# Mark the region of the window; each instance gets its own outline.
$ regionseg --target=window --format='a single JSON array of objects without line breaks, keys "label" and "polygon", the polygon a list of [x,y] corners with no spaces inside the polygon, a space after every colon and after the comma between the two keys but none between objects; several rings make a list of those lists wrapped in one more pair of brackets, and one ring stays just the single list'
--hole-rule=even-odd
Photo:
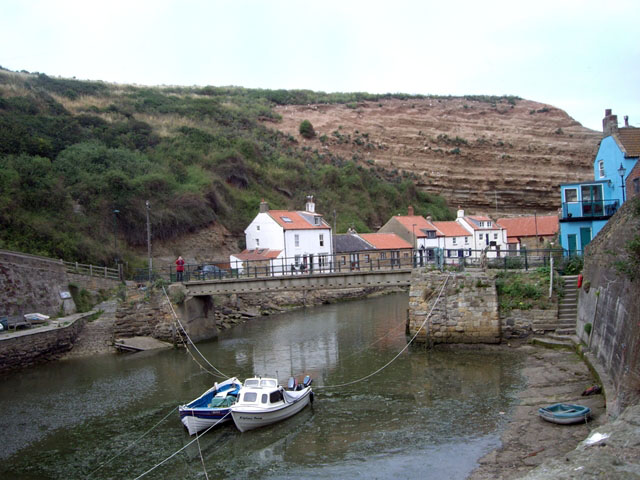
[{"label": "window", "polygon": [[426,237],[430,239],[436,238],[436,231],[432,230],[428,230],[427,232],[426,230]]},{"label": "window", "polygon": [[283,401],[283,396],[281,391],[279,390],[277,390],[273,392],[271,392],[269,399],[271,404],[272,403],[276,403],[282,401]]},{"label": "window", "polygon": [[640,178],[634,178],[633,181],[633,189],[635,194],[636,194],[640,193]]},{"label": "window", "polygon": [[497,240],[498,238],[498,234],[496,233],[493,234],[494,240]]},{"label": "window", "polygon": [[564,198],[565,203],[577,202],[578,200],[578,189],[576,188],[566,188],[564,191],[565,200]]},{"label": "window", "polygon": [[342,256],[342,265],[346,265],[346,256]]},{"label": "window", "polygon": [[298,255],[295,255],[294,260],[296,268],[300,263],[300,257],[302,256]]},{"label": "window", "polygon": [[381,252],[380,255],[380,259],[386,259],[386,252]]},{"label": "window", "polygon": [[259,247],[259,239],[258,238],[254,239],[256,240],[256,247]]},{"label": "window", "polygon": [[325,235],[321,234],[319,236],[319,244],[322,248],[324,245],[324,236]]},{"label": "window", "polygon": [[255,402],[257,399],[257,393],[255,392],[247,392],[244,394],[243,401],[246,402]]},{"label": "window", "polygon": [[452,244],[455,245],[457,244],[457,237],[452,237]]},{"label": "window", "polygon": [[484,223],[483,221],[479,221],[479,227],[484,227]]},{"label": "window", "polygon": [[268,395],[265,393],[261,395],[261,402],[262,404],[266,404],[268,400]]},{"label": "window", "polygon": [[599,160],[598,164],[599,176],[601,178],[605,177],[605,171],[604,164],[604,160]]},{"label": "window", "polygon": [[491,227],[492,226],[492,222],[488,221],[490,222],[487,222],[487,227]]},{"label": "window", "polygon": [[464,240],[465,245],[468,245],[469,243],[469,237],[464,237],[465,242]]},{"label": "window", "polygon": [[370,256],[367,254],[365,254],[364,257],[365,262],[367,262],[367,264],[370,260]]},{"label": "window", "polygon": [[320,218],[319,216],[315,216],[314,219],[314,224],[316,225],[320,225]]},{"label": "window", "polygon": [[256,231],[260,231],[260,225],[257,225],[256,229],[258,230]]},{"label": "window", "polygon": [[284,221],[282,222],[288,223],[292,223],[292,221],[289,217],[285,216],[281,216],[283,217],[279,217]]},{"label": "window", "polygon": [[299,247],[299,234],[295,234],[294,237],[294,241],[295,247]]}]

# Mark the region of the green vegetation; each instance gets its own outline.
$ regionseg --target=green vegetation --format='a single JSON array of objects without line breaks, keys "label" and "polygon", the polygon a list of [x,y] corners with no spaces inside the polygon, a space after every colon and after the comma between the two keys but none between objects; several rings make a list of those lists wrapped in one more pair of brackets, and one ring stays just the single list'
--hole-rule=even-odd
[{"label": "green vegetation", "polygon": [[[623,249],[623,258],[615,260],[614,265],[617,271],[626,277],[631,281],[635,281],[640,279],[640,234],[635,234],[633,238],[624,244]],[[640,218],[640,198],[635,198],[629,202],[633,202],[631,215],[636,218]]]},{"label": "green vegetation", "polygon": [[[362,93],[332,94],[298,90],[254,90],[232,87],[191,87],[149,88],[51,78],[42,74],[19,74],[0,69],[0,247],[86,263],[111,264],[116,256],[134,267],[143,265],[139,247],[146,245],[146,199],[150,204],[149,211],[153,241],[166,240],[219,222],[240,239],[248,222],[255,216],[262,198],[274,209],[301,209],[306,195],[314,194],[319,208],[329,219],[336,211],[338,232],[353,224],[359,231],[368,232],[411,203],[419,214],[442,220],[453,218],[443,199],[417,190],[411,176],[373,168],[357,155],[350,159],[300,146],[295,138],[264,125],[281,120],[273,106],[300,103],[350,103],[391,98],[417,98],[401,94],[373,95]],[[367,145],[367,134],[358,134],[353,141]],[[117,231],[117,252],[113,239]]]},{"label": "green vegetation", "polygon": [[300,124],[299,129],[299,133],[305,138],[309,139],[314,138],[316,134],[314,129],[313,126],[310,121],[305,119]]},{"label": "green vegetation", "polygon": [[545,309],[550,308],[551,302],[548,297],[549,283],[549,268],[540,268],[534,271],[522,272],[516,272],[502,271],[496,274],[496,285],[498,296],[500,314],[506,314],[514,309],[529,310],[534,308],[539,309]]}]

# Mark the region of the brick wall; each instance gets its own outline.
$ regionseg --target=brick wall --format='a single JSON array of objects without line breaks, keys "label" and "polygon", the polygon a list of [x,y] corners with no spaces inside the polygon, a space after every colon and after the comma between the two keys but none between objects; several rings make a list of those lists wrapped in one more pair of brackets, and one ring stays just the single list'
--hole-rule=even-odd
[{"label": "brick wall", "polygon": [[637,197],[640,197],[640,159],[629,174],[625,182],[625,188],[626,198],[629,199]]}]

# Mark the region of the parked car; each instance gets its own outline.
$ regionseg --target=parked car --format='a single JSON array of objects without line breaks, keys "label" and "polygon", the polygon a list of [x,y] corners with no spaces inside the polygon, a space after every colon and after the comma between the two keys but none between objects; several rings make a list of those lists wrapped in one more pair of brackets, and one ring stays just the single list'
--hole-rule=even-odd
[{"label": "parked car", "polygon": [[228,272],[226,270],[222,269],[215,265],[206,264],[198,267],[195,273],[198,278],[203,280],[212,279],[220,279],[228,276]]}]

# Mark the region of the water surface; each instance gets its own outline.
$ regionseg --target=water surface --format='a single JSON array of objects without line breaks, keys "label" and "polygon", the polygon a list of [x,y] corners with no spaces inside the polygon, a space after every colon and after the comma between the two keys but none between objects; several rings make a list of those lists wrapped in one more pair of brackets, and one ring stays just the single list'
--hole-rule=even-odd
[{"label": "water surface", "polygon": [[[500,428],[521,384],[518,356],[504,351],[461,350],[431,351],[412,346],[376,376],[345,387],[331,388],[367,376],[390,361],[407,344],[404,327],[408,299],[406,293],[366,300],[319,307],[251,321],[224,332],[216,340],[197,345],[204,356],[223,373],[243,379],[251,375],[277,376],[284,384],[291,375],[300,378],[309,373],[314,379],[315,403],[285,422],[240,434],[231,423],[215,428],[144,478],[193,479],[212,478],[403,478],[465,479],[482,455],[499,445]],[[0,428],[4,439],[0,457],[0,477],[20,479],[64,478],[135,479],[193,440],[181,426],[176,407],[193,399],[217,380],[182,351],[173,350],[129,355],[104,355],[52,363],[23,371],[4,378],[0,386]],[[119,457],[99,467],[108,459],[124,451]]]}]

